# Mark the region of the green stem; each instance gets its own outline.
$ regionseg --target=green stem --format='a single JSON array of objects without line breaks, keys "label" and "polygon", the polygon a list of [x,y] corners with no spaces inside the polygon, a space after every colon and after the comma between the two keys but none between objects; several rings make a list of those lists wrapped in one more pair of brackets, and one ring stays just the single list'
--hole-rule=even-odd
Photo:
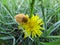
[{"label": "green stem", "polygon": [[35,0],[32,0],[30,4],[30,19],[32,17],[34,6]]}]

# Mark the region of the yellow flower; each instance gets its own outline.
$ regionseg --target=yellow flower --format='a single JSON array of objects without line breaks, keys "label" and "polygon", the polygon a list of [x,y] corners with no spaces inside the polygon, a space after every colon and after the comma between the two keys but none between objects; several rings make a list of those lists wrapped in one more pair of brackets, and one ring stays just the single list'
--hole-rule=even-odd
[{"label": "yellow flower", "polygon": [[[40,19],[38,15],[34,16],[34,14],[31,18],[27,18],[28,20],[28,21],[24,23],[20,23],[20,25],[24,30],[23,29],[24,34],[24,38],[28,37],[32,37],[33,38],[37,36],[40,37],[41,36],[43,32],[40,30],[44,30],[44,28],[40,26],[43,25],[43,20],[41,18]],[[27,14],[26,16],[28,16]]]}]

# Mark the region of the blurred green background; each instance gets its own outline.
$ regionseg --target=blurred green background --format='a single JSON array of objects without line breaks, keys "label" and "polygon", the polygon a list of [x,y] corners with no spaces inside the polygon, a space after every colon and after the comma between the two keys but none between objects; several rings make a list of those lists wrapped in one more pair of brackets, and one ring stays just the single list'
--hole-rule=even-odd
[{"label": "blurred green background", "polygon": [[[0,0],[0,45],[60,45],[60,0]],[[16,21],[15,20],[14,16],[20,13],[27,14],[31,15],[29,14],[33,13],[31,14],[37,14],[43,19],[44,23],[44,29],[45,27],[44,34],[43,33],[42,37],[37,37],[33,39],[32,38],[28,38],[24,39],[23,36],[24,36],[21,30],[18,29],[18,25]]]}]

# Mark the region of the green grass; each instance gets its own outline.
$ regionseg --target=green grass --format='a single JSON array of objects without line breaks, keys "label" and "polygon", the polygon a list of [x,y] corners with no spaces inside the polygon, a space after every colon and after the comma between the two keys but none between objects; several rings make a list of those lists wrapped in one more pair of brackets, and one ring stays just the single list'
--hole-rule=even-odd
[{"label": "green grass", "polygon": [[[60,42],[59,44],[60,40],[60,0],[33,0],[35,1],[29,0],[0,0],[0,45],[4,45],[2,44],[7,45],[60,45]],[[37,37],[33,39],[32,38],[28,38],[24,39],[23,36],[22,30],[20,30],[18,29],[18,25],[16,21],[15,20],[14,16],[20,13],[29,14],[31,16],[33,14],[37,14],[43,19],[44,23],[43,27],[45,28],[45,29],[42,36],[41,37]]]}]

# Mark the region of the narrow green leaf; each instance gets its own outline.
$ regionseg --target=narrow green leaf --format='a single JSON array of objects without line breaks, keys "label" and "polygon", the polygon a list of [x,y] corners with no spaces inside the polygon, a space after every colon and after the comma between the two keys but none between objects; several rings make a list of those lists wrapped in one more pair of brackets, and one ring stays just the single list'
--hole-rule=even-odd
[{"label": "narrow green leaf", "polygon": [[58,39],[58,40],[47,43],[44,45],[60,45],[60,39]]},{"label": "narrow green leaf", "polygon": [[45,38],[60,38],[60,36],[48,36]]},{"label": "narrow green leaf", "polygon": [[59,21],[54,24],[46,31],[46,35],[49,35],[60,26],[60,21]]},{"label": "narrow green leaf", "polygon": [[12,36],[7,36],[5,37],[0,37],[0,39],[4,40],[13,39],[13,45],[15,45],[15,38]]}]

